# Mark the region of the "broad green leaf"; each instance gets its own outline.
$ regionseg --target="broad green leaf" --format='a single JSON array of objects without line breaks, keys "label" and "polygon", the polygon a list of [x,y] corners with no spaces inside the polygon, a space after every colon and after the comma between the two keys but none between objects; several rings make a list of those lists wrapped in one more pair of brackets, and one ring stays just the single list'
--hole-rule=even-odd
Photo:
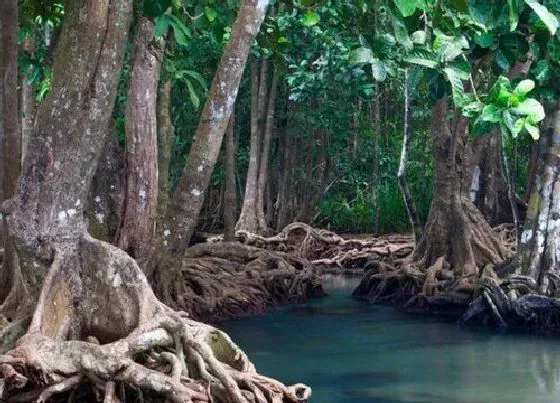
[{"label": "broad green leaf", "polygon": [[164,14],[155,18],[155,23],[154,36],[157,37],[162,37],[166,34],[170,24],[170,21],[166,14]]},{"label": "broad green leaf", "polygon": [[525,124],[525,128],[533,139],[536,140],[538,140],[540,136],[539,128],[527,122]]},{"label": "broad green leaf", "polygon": [[533,98],[529,98],[525,100],[517,107],[511,109],[512,112],[520,116],[530,116],[532,120],[536,123],[544,119],[545,115],[544,107],[537,100]]},{"label": "broad green leaf", "polygon": [[411,36],[411,39],[414,44],[424,45],[426,42],[426,32],[421,30],[417,30],[419,31],[415,31]]},{"label": "broad green leaf", "polygon": [[403,62],[414,64],[432,69],[436,69],[439,64],[435,58],[435,54],[426,50],[421,50],[419,49],[412,52],[407,56],[403,58]]},{"label": "broad green leaf", "polygon": [[451,85],[452,95],[453,100],[455,107],[460,107],[463,105],[465,97],[464,91],[463,84],[461,77],[464,73],[460,70],[452,67],[448,67],[443,69],[445,75]]},{"label": "broad green leaf", "polygon": [[475,43],[477,43],[480,47],[485,48],[487,48],[491,46],[494,42],[494,35],[490,33],[485,32],[474,35],[474,39]]},{"label": "broad green leaf", "polygon": [[549,80],[550,79],[552,74],[550,66],[547,60],[539,60],[536,65],[532,70],[532,72],[537,80],[541,83],[542,83]]},{"label": "broad green leaf", "polygon": [[481,101],[475,100],[466,104],[462,107],[462,114],[467,117],[474,117],[480,114],[484,107],[484,105]]},{"label": "broad green leaf", "polygon": [[354,50],[350,52],[349,59],[351,63],[356,64],[361,64],[372,63],[373,59],[374,59],[372,50],[368,48],[362,47]]},{"label": "broad green leaf", "polygon": [[184,73],[197,81],[205,91],[208,91],[208,89],[206,81],[203,76],[199,73],[195,71],[189,70],[185,70]]},{"label": "broad green leaf", "polygon": [[210,23],[214,21],[218,14],[216,10],[210,7],[205,7],[205,14]]},{"label": "broad green leaf", "polygon": [[372,77],[377,81],[383,81],[386,79],[387,75],[387,71],[383,62],[376,58],[374,58],[371,63]]},{"label": "broad green leaf", "polygon": [[483,110],[482,109],[481,119],[484,121],[488,122],[497,123],[502,120],[502,110],[498,107],[492,104],[485,106]]},{"label": "broad green leaf", "polygon": [[408,34],[408,30],[406,26],[403,18],[398,9],[392,4],[388,4],[388,9],[397,41],[407,50],[411,50],[413,47],[413,45]]},{"label": "broad green leaf", "polygon": [[426,9],[426,4],[424,0],[394,0],[397,7],[404,17],[408,17],[415,13],[416,9],[418,8],[422,10]]},{"label": "broad green leaf", "polygon": [[306,27],[311,27],[319,23],[320,21],[320,17],[317,13],[310,11],[309,11],[303,16],[302,21],[303,25],[308,26]]},{"label": "broad green leaf", "polygon": [[533,9],[540,19],[546,26],[552,35],[555,34],[558,27],[558,21],[557,17],[548,10],[545,6],[541,4],[536,0],[525,0],[526,4]]},{"label": "broad green leaf", "polygon": [[524,96],[528,93],[535,88],[535,84],[533,80],[527,79],[526,80],[522,80],[516,87],[514,90],[514,94],[517,96],[522,95],[520,96]]}]

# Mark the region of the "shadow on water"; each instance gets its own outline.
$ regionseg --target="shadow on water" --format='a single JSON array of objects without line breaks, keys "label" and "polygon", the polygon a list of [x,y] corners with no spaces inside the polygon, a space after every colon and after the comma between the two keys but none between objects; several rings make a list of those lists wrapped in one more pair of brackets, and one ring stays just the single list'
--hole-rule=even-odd
[{"label": "shadow on water", "polygon": [[372,305],[356,301],[348,297],[359,282],[359,277],[331,277],[325,277],[325,289],[329,296],[296,306],[286,307],[262,316],[224,323],[223,326],[237,343],[247,352],[261,372],[288,383],[305,382],[313,388],[312,402],[327,403],[442,403],[446,402],[467,403],[507,402],[512,403],[551,403],[560,401],[560,340],[522,335],[500,334],[462,329],[455,325],[424,317],[420,318],[401,313],[389,307]]}]

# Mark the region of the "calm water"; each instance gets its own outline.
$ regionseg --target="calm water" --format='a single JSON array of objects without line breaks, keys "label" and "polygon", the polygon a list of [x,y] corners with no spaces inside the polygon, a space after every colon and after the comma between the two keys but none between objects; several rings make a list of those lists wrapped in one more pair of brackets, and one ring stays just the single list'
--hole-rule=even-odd
[{"label": "calm water", "polygon": [[399,402],[432,403],[560,402],[560,340],[514,335],[499,335],[459,328],[455,325],[424,318],[416,318],[396,312],[390,308],[369,305],[352,300],[349,296],[359,279],[330,278],[326,282],[326,290],[330,296],[306,304],[281,309],[265,316],[229,322],[223,326],[237,343],[248,353],[260,372],[288,383],[303,382],[313,387],[312,403],[359,403],[366,402],[395,403]]}]

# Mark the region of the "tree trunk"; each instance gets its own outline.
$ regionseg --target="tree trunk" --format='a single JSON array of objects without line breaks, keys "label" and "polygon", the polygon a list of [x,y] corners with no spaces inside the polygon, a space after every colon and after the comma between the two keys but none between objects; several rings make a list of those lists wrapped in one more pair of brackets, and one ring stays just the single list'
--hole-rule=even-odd
[{"label": "tree trunk", "polygon": [[[3,93],[2,108],[4,136],[3,140],[2,171],[2,190],[3,200],[7,200],[14,195],[21,170],[21,134],[18,123],[19,112],[18,107],[17,39],[18,27],[18,11],[17,0],[7,0],[2,3],[1,10],[3,18],[1,40],[2,40],[1,73]],[[19,287],[19,271],[17,259],[12,243],[8,235],[8,222],[3,219],[4,261],[2,270],[0,290],[0,302],[4,301],[10,292],[20,294],[24,291]]]},{"label": "tree trunk", "polygon": [[264,18],[268,4],[267,0],[245,0],[239,10],[237,19],[233,26],[231,37],[225,50],[212,83],[208,99],[203,110],[200,123],[197,129],[180,182],[170,202],[165,222],[166,227],[165,236],[161,238],[164,248],[160,258],[167,260],[164,256],[176,259],[181,256],[188,245],[195,228],[210,178],[220,150],[223,137],[232,112],[237,93],[250,48]]},{"label": "tree trunk", "polygon": [[224,241],[228,242],[232,242],[236,240],[235,229],[237,210],[236,176],[236,150],[235,133],[234,129],[235,125],[235,115],[232,114],[228,125],[226,143],[226,188],[224,194]]},{"label": "tree trunk", "polygon": [[[553,111],[553,116],[545,121],[545,129],[539,143],[539,148],[545,148],[542,161],[537,168],[537,174],[532,193],[529,200],[524,229],[521,235],[519,252],[518,254],[520,265],[518,272],[523,275],[530,276],[538,283],[540,293],[547,293],[551,284],[557,288],[559,284],[554,279],[554,275],[558,276],[558,252],[560,241],[560,179],[558,174],[560,153],[560,108]],[[550,291],[559,292],[558,288]]]},{"label": "tree trunk", "polygon": [[[21,124],[22,128],[21,140],[22,146],[22,158],[25,158],[25,151],[33,130],[35,115],[35,89],[33,85],[26,82],[28,77],[25,74],[22,79],[22,100],[21,104],[22,112],[22,120]],[[31,54],[34,52],[34,39],[33,35],[27,35],[24,40],[23,50]]]},{"label": "tree trunk", "polygon": [[374,236],[378,236],[380,233],[380,213],[381,207],[379,197],[379,189],[381,184],[379,155],[381,132],[381,124],[380,101],[381,95],[379,91],[380,85],[376,83],[376,88],[375,99],[370,102],[370,113],[371,127],[374,135],[373,154],[373,174],[374,178],[373,187],[375,205],[374,208],[374,215],[373,232]]},{"label": "tree trunk", "polygon": [[108,242],[113,243],[120,225],[124,202],[126,182],[125,161],[124,149],[118,143],[118,136],[114,121],[109,124],[108,133],[97,167],[96,172],[92,180],[85,213],[88,226],[88,231],[94,238]]},{"label": "tree trunk", "polygon": [[169,182],[169,172],[171,160],[172,149],[174,141],[174,129],[171,117],[171,92],[172,86],[170,77],[164,77],[160,82],[158,91],[157,108],[157,142],[158,148],[157,152],[158,158],[158,179],[157,220],[158,234],[162,233],[161,227],[164,220],[168,205],[170,195]]},{"label": "tree trunk", "polygon": [[127,99],[126,118],[126,165],[127,169],[125,205],[121,226],[118,233],[116,245],[135,258],[145,258],[149,252],[151,243],[154,233],[157,209],[158,191],[157,123],[156,112],[158,82],[163,54],[161,48],[154,44],[154,24],[143,16],[138,22],[131,65],[131,75]]},{"label": "tree trunk", "polygon": [[482,215],[462,191],[463,170],[471,155],[468,144],[467,120],[458,116],[452,132],[446,117],[449,101],[444,97],[437,102],[432,111],[432,123],[435,163],[435,190],[423,235],[412,257],[424,269],[431,267],[441,258],[450,263],[457,276],[475,274],[486,265],[495,263],[507,257],[506,252],[493,234],[490,227]]},{"label": "tree trunk", "polygon": [[274,68],[273,78],[269,95],[264,131],[263,144],[260,162],[260,166],[258,175],[257,194],[257,201],[256,206],[257,212],[257,216],[260,232],[268,232],[268,224],[266,218],[264,209],[265,205],[265,193],[268,177],[268,173],[272,135],[274,129],[276,105],[276,99],[279,77],[278,69]]},{"label": "tree trunk", "polygon": [[[260,120],[262,105],[262,101],[261,94],[264,93],[263,79],[267,75],[261,72],[261,79],[259,84],[258,64],[256,59],[251,62],[251,124],[250,153],[249,164],[247,174],[245,191],[241,213],[236,225],[236,229],[255,233],[259,233],[259,223],[257,215],[258,172],[259,168],[259,160],[261,135],[261,127]],[[267,64],[263,60],[262,70],[267,69]]]},{"label": "tree trunk", "polygon": [[407,180],[408,148],[412,132],[411,121],[412,115],[410,107],[410,87],[408,70],[405,70],[404,116],[403,133],[403,141],[397,177],[409,219],[413,232],[415,242],[417,245],[422,236],[422,230],[414,201],[410,193]]}]

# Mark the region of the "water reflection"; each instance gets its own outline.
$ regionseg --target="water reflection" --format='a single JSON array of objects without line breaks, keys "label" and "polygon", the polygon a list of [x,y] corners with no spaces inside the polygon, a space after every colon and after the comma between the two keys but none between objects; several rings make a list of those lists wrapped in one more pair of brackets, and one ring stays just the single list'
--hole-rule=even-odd
[{"label": "water reflection", "polygon": [[304,381],[313,387],[313,402],[326,403],[372,402],[383,403],[411,402],[418,403],[483,403],[494,402],[523,403],[527,402],[546,403],[560,401],[560,340],[514,335],[498,335],[484,332],[461,329],[452,324],[401,314],[387,307],[373,306],[355,301],[348,297],[360,278],[333,278],[327,279],[326,286],[329,297],[296,307],[285,308],[265,316],[230,322],[225,325],[226,329],[247,352],[262,373],[278,378],[288,383]]}]

